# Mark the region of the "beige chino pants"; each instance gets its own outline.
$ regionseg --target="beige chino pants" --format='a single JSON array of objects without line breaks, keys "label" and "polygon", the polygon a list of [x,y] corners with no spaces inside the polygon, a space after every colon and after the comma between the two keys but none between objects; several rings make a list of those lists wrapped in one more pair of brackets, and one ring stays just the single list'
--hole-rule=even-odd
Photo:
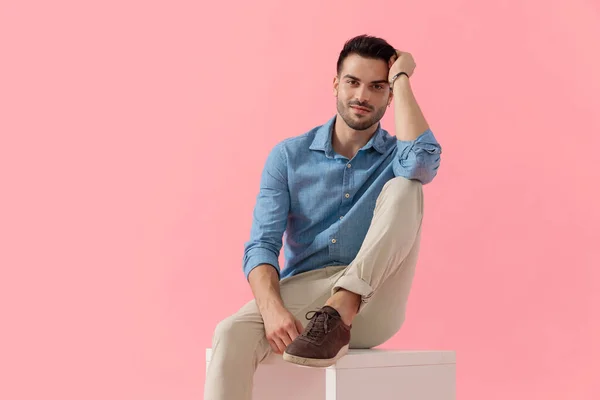
[{"label": "beige chino pants", "polygon": [[[361,247],[352,263],[347,266],[331,266],[303,273],[283,279],[280,283],[280,291],[285,307],[306,326],[305,313],[320,308],[337,289],[343,288],[361,295],[362,300],[358,314],[352,324],[350,348],[371,348],[384,343],[399,331],[405,319],[405,311],[418,257],[423,209],[422,183],[396,176],[385,184],[377,200],[371,224]],[[204,400],[251,400],[254,374],[258,366],[272,351],[266,338],[262,317],[253,299],[233,315],[220,322],[215,329],[212,346],[212,358],[207,370]]]}]

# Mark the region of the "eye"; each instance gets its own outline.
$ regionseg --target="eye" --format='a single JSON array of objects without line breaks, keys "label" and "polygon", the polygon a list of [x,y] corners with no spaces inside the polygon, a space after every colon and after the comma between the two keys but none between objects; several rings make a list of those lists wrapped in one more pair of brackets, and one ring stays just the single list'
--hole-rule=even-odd
[{"label": "eye", "polygon": [[384,89],[384,86],[380,84],[376,85],[375,84],[375,88],[378,90],[380,90]]},{"label": "eye", "polygon": [[354,85],[358,83],[356,80],[348,80],[348,82],[350,85]]}]

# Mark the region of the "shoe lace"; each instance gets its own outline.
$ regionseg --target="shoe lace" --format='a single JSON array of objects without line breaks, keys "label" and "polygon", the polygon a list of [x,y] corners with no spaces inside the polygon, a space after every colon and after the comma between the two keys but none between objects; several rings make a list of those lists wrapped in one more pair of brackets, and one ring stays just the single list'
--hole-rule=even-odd
[{"label": "shoe lace", "polygon": [[305,318],[312,321],[305,335],[310,338],[317,339],[321,337],[329,332],[329,320],[335,318],[326,312],[319,310],[314,310],[306,313]]}]

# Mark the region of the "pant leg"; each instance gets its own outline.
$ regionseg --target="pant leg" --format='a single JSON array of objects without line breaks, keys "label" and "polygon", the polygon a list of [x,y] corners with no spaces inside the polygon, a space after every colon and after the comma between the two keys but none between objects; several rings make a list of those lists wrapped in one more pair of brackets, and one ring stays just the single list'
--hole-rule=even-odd
[{"label": "pant leg", "polygon": [[378,346],[386,342],[400,330],[406,318],[406,312],[409,295],[415,273],[420,244],[420,231],[413,247],[397,272],[386,279],[379,289],[375,292],[353,321],[352,333],[350,348],[370,348]]},{"label": "pant leg", "polygon": [[[265,335],[263,320],[254,300],[243,306],[239,311],[220,322],[214,332],[212,346],[212,355],[206,375],[204,400],[251,400],[254,374],[260,362],[270,355],[272,351]],[[280,282],[281,294],[285,306],[305,327],[308,322],[304,317],[308,311],[321,307],[330,295],[331,288],[333,284],[331,269],[325,268],[319,270],[311,271],[284,279]]]},{"label": "pant leg", "polygon": [[332,294],[342,288],[361,295],[361,303],[359,313],[353,323],[351,347],[371,347],[383,343],[398,331],[404,320],[405,309],[413,278],[419,250],[421,225],[423,214],[423,195],[421,182],[396,177],[385,184],[377,200],[372,221],[358,254],[349,266],[339,272],[332,290]]}]

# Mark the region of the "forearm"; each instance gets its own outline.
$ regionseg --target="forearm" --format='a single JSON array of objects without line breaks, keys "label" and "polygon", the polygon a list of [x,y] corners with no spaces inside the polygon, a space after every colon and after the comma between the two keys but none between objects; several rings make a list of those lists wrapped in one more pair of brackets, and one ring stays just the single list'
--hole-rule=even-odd
[{"label": "forearm", "polygon": [[273,266],[268,264],[262,264],[253,269],[248,276],[248,280],[258,307],[261,313],[265,310],[283,307],[283,302],[280,293],[279,277],[277,272]]},{"label": "forearm", "polygon": [[411,88],[409,78],[402,74],[394,83],[393,89],[394,105],[394,115],[396,136],[398,140],[411,141],[415,139],[429,128],[428,124],[418,104]]}]

